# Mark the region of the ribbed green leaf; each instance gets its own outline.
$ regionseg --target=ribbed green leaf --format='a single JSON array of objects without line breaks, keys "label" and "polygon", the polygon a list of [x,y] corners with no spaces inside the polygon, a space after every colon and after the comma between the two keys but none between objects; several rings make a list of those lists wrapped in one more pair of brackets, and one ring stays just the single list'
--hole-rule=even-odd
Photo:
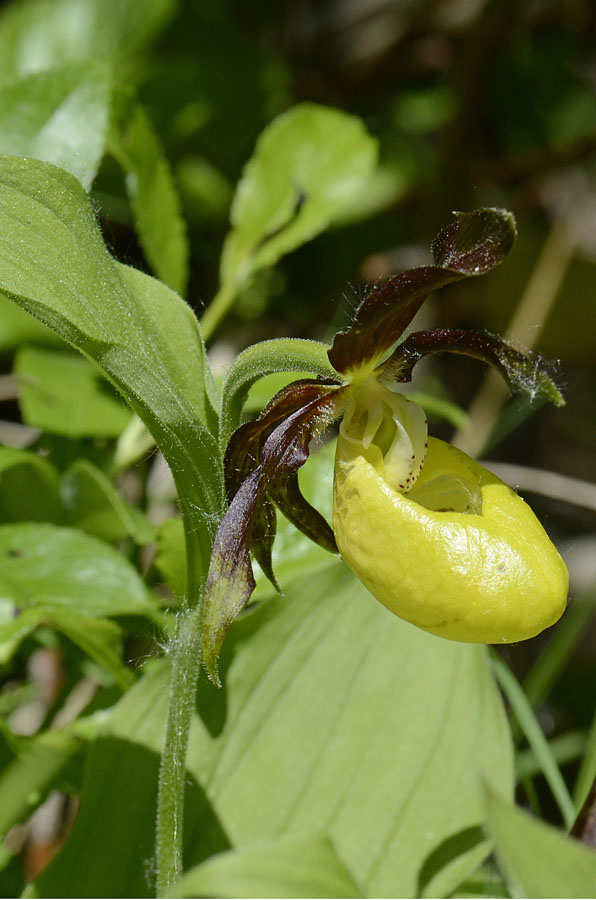
[{"label": "ribbed green leaf", "polygon": [[[189,867],[218,852],[284,837],[295,839],[314,832],[329,835],[342,862],[367,896],[446,896],[471,872],[490,849],[478,827],[485,819],[479,777],[482,773],[501,792],[512,793],[511,747],[501,704],[482,648],[439,640],[397,619],[375,602],[338,561],[315,571],[304,566],[297,578],[284,584],[284,597],[271,600],[233,624],[220,661],[226,690],[217,691],[204,679],[199,690],[200,718],[194,717],[188,762],[184,860]],[[155,801],[155,781],[167,703],[168,668],[157,667],[119,702],[104,741],[96,744],[79,817],[66,847],[40,877],[36,886],[39,896],[150,896],[153,889],[144,862],[151,854]],[[103,854],[96,853],[101,838]]]},{"label": "ribbed green leaf", "polygon": [[361,895],[351,876],[337,856],[329,839],[314,836],[298,839],[275,841],[217,855],[187,873],[174,888],[171,895],[175,897],[299,898],[355,898]]}]

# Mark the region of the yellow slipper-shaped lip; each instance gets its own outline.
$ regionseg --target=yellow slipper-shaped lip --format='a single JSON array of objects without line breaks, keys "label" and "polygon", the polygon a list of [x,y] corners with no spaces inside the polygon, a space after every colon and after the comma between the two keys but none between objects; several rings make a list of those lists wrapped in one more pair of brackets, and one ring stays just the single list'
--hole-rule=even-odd
[{"label": "yellow slipper-shaped lip", "polygon": [[414,489],[406,494],[393,489],[373,464],[340,435],[336,459],[334,493],[334,531],[341,555],[370,592],[394,614],[435,635],[459,641],[490,644],[520,641],[532,637],[557,621],[565,609],[568,590],[568,569],[531,509],[513,490],[472,459],[445,442],[429,437],[427,456]]}]

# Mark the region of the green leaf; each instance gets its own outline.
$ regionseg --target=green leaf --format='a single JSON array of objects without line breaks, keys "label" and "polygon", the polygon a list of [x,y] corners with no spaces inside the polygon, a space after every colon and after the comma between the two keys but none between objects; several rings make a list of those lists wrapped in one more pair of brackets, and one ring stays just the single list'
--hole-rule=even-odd
[{"label": "green leaf", "polygon": [[[510,791],[511,765],[509,742],[501,709],[482,649],[433,639],[387,614],[337,562],[307,577],[301,576],[286,588],[287,594],[237,624],[240,643],[224,649],[221,664],[227,686],[228,725],[219,739],[191,742],[189,767],[206,789],[227,833],[236,845],[325,824],[339,854],[368,896],[439,895],[454,887],[486,853],[486,846],[455,841],[456,836],[474,829],[483,820],[477,778],[482,771]],[[452,858],[440,854],[448,840],[454,851]],[[203,697],[205,723],[214,721]]]},{"label": "green leaf", "polygon": [[73,437],[116,437],[124,430],[131,418],[130,412],[102,376],[98,368],[79,356],[50,349],[27,346],[20,349],[15,356],[14,373],[19,376],[20,390],[19,403],[23,420],[27,424],[52,433]]},{"label": "green leaf", "polygon": [[508,885],[516,897],[540,898],[564,897],[573,898],[588,898],[593,896],[596,883],[596,853],[578,841],[533,818],[487,790],[488,826],[495,843],[497,856],[505,874]]},{"label": "green leaf", "polygon": [[121,657],[121,629],[114,623],[108,620],[92,617],[86,613],[41,601],[34,606],[26,609],[16,617],[0,625],[0,662],[5,663],[13,656],[22,641],[29,636],[40,626],[49,627],[61,632],[110,674],[122,690],[127,690],[134,680],[131,672],[123,663]]},{"label": "green leaf", "polygon": [[[338,561],[316,570],[304,568],[296,579],[286,584],[284,597],[270,599],[232,625],[220,662],[226,688],[219,692],[204,679],[199,690],[200,718],[194,716],[188,761],[184,859],[189,867],[231,847],[324,831],[366,896],[445,896],[473,871],[489,849],[477,827],[485,818],[478,776],[483,773],[501,792],[512,793],[511,747],[501,703],[489,671],[484,648],[436,639],[392,616],[374,600]],[[168,669],[158,665],[119,702],[109,723],[109,741],[95,746],[80,814],[68,843],[37,881],[39,896],[84,896],[89,890],[100,896],[146,896],[152,892],[143,865],[152,852],[156,773],[162,745],[168,696]],[[115,863],[105,867],[106,855]],[[96,853],[101,838],[103,854]]]},{"label": "green leaf", "polygon": [[338,110],[303,102],[274,120],[260,135],[254,152],[238,185],[232,208],[232,228],[225,242],[221,264],[221,290],[203,317],[204,334],[209,336],[243,284],[256,270],[275,264],[279,258],[322,232],[365,185],[376,164],[377,142],[367,133],[361,120]]},{"label": "green leaf", "polygon": [[497,653],[493,652],[492,661],[496,676],[511,706],[517,720],[538,762],[560,811],[563,821],[568,828],[572,825],[575,818],[575,808],[563,778],[539,723],[522,688],[513,674]]},{"label": "green leaf", "polygon": [[126,172],[126,185],[140,242],[151,267],[159,278],[180,294],[184,294],[188,276],[188,262],[189,250],[185,225],[181,215],[180,203],[170,168],[157,135],[146,113],[139,104],[128,98],[121,97],[111,134],[110,150]]},{"label": "green leaf", "polygon": [[19,740],[17,744],[18,755],[0,774],[0,833],[5,834],[12,826],[25,819],[35,807],[41,803],[76,753],[86,745],[80,730],[76,725],[60,731],[50,731],[31,738]]},{"label": "green leaf", "polygon": [[186,562],[183,523],[181,519],[167,519],[160,525],[157,537],[157,549],[154,561],[154,565],[175,597],[183,597],[184,587],[186,579]]},{"label": "green leaf", "polygon": [[201,865],[189,871],[173,889],[170,895],[177,897],[300,898],[357,898],[361,895],[351,876],[337,856],[328,838],[312,836],[299,839],[288,839],[270,842],[214,856]]},{"label": "green leaf", "polygon": [[175,7],[175,0],[144,0],[141,16],[137,0],[23,0],[6,6],[0,17],[0,75],[3,79],[13,74],[37,71],[72,60],[111,59],[135,52],[148,42],[163,25]]},{"label": "green leaf", "polygon": [[575,600],[567,609],[564,617],[550,633],[549,643],[543,649],[524,681],[523,687],[525,695],[534,709],[538,709],[549,694],[565,668],[573,658],[577,648],[596,612],[596,588],[592,587]]},{"label": "green leaf", "polygon": [[4,353],[24,343],[34,342],[38,344],[50,345],[63,344],[57,335],[27,312],[14,304],[4,295],[0,294],[0,352]]},{"label": "green leaf", "polygon": [[105,541],[114,541],[129,535],[138,544],[149,544],[155,537],[155,528],[139,509],[126,502],[120,495],[103,472],[86,459],[78,459],[61,478],[60,493],[66,514],[67,524],[76,527]]},{"label": "green leaf", "polygon": [[58,165],[77,177],[85,189],[89,190],[97,172],[103,154],[108,124],[111,90],[109,75],[106,69],[96,65],[80,64],[65,66],[34,74],[0,87],[0,154],[38,158]]},{"label": "green leaf", "polygon": [[47,605],[64,607],[92,616],[131,615],[146,613],[154,608],[142,579],[130,563],[114,549],[100,540],[73,529],[57,527],[47,524],[21,524],[0,525],[0,597],[9,599],[19,611]]},{"label": "green leaf", "polygon": [[48,623],[60,631],[111,675],[123,691],[129,690],[134,681],[134,675],[122,662],[122,631],[114,622],[106,619],[93,618],[87,614],[66,608],[55,608],[51,609],[40,607],[46,614]]},{"label": "green leaf", "polygon": [[188,306],[164,285],[135,270],[115,263],[108,255],[84,191],[72,176],[50,165],[35,160],[0,159],[0,235],[8,236],[0,240],[0,289],[98,364],[149,428],[174,473],[185,521],[191,564],[190,598],[196,597],[201,577],[207,570],[215,524],[223,506],[223,480],[217,444],[208,429],[215,429],[214,396],[197,321]]},{"label": "green leaf", "polygon": [[581,810],[589,794],[596,779],[596,715],[594,715],[589,729],[584,753],[574,787],[573,796],[576,813]]},{"label": "green leaf", "polygon": [[0,446],[0,522],[31,521],[59,521],[62,515],[58,486],[58,474],[50,462],[31,452]]},{"label": "green leaf", "polygon": [[[151,864],[154,854],[156,794],[159,768],[159,755],[145,747],[132,736],[130,740],[116,738],[108,734],[95,740],[89,750],[87,774],[83,789],[83,802],[74,827],[64,848],[50,863],[29,889],[29,896],[57,897],[68,896],[86,896],[155,897]],[[189,782],[188,799],[199,806],[205,797]],[[162,672],[162,688],[167,695],[167,682]],[[119,885],[114,894],[112,885]]]}]

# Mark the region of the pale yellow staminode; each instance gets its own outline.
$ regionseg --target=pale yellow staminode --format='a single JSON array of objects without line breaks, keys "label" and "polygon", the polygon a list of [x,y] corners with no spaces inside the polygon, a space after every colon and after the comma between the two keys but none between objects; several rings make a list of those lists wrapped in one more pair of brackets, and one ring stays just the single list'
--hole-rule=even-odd
[{"label": "pale yellow staminode", "polygon": [[[480,643],[503,643],[529,639],[558,620],[566,606],[569,579],[565,564],[529,506],[509,487],[465,454],[443,442],[429,437],[426,459],[417,474],[421,435],[419,420],[415,420],[412,460],[416,463],[414,488],[403,492],[384,461],[396,455],[387,421],[376,429],[378,437],[369,442],[370,428],[366,429],[366,415],[361,408],[349,420],[338,441],[335,471],[333,526],[340,554],[371,593],[393,613],[429,632],[453,640]],[[362,422],[367,446],[358,441],[353,422]],[[399,409],[389,396],[385,411],[394,420]],[[407,430],[393,430],[393,441],[402,444]],[[413,421],[408,400],[407,413],[401,420]]]}]

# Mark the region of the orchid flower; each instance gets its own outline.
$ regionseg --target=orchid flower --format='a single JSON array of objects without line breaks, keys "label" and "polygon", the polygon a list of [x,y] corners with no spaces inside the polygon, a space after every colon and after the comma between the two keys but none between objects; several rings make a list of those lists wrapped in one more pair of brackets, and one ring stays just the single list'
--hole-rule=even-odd
[{"label": "orchid flower", "polygon": [[[277,507],[296,527],[325,548],[340,555],[370,592],[393,613],[425,630],[448,639],[482,643],[512,642],[532,637],[559,619],[566,605],[568,582],[566,566],[530,508],[514,491],[468,456],[442,441],[429,437],[424,410],[399,391],[410,380],[415,363],[429,353],[448,352],[468,355],[495,366],[510,387],[562,406],[564,400],[539,359],[521,353],[499,337],[460,330],[434,329],[402,335],[429,294],[444,285],[490,271],[502,261],[516,240],[513,216],[504,210],[486,209],[456,215],[455,222],[441,231],[433,244],[434,265],[411,269],[374,286],[359,306],[348,329],[337,333],[327,354],[330,365],[316,367],[317,377],[292,382],[273,398],[255,421],[242,424],[233,432],[226,449],[225,462],[229,505],[216,536],[206,587],[203,627],[203,656],[208,673],[218,684],[217,659],[227,628],[249,600],[255,585],[250,553],[277,588],[271,560]],[[335,467],[333,527],[302,497],[296,473],[308,458],[310,441],[340,418]],[[227,415],[238,416],[248,389],[245,383],[229,400]],[[277,370],[290,368],[281,360]]]}]

